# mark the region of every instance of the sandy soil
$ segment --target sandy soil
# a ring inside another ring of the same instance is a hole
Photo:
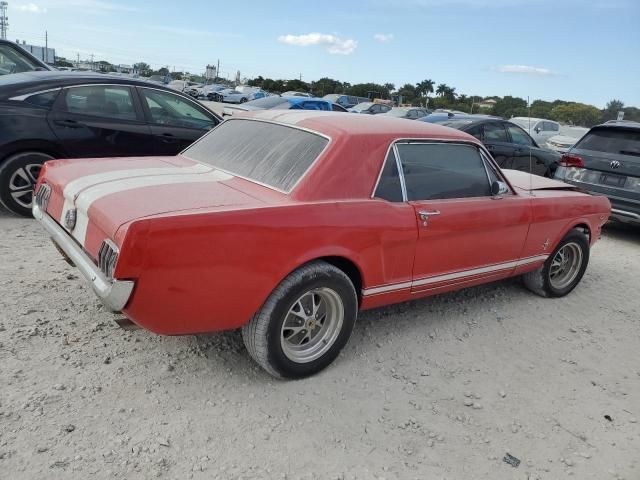
[[[0,212],[0,479],[114,478],[229,479],[285,478],[290,479],[563,479],[640,479],[640,230],[610,228],[592,251],[592,262],[580,286],[566,299],[548,300],[531,295],[516,279],[361,314],[349,346],[329,369],[310,379],[288,383],[272,379],[250,361],[238,333],[194,337],[160,337],[141,330],[124,331],[104,312],[76,271],[65,264],[36,223]],[[507,452],[522,461],[517,468],[502,461]]]

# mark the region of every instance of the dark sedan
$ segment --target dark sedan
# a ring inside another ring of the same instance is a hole
[[[54,71],[20,73],[0,77],[0,202],[12,212],[28,216],[31,210],[32,190],[42,164],[51,158],[67,158],[166,155],[175,155],[220,122],[220,118],[188,95],[145,81],[107,75]]]
[[[519,170],[551,178],[558,167],[561,156],[559,153],[546,149],[540,148],[537,144],[523,129],[511,122],[495,117],[475,115],[456,115],[448,118],[444,116],[440,117],[433,115],[418,120],[436,123],[463,131],[479,139],[491,153],[501,168]]]

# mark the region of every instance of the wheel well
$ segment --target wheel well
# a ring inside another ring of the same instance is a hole
[[[590,227],[586,224],[582,223],[577,225],[576,225],[571,229],[576,229],[580,231],[588,237],[589,243],[591,243],[591,232]]]
[[[57,153],[55,149],[44,146],[39,145],[34,147],[29,148],[29,147],[20,148],[11,151],[0,157],[0,163],[4,162],[11,157],[15,155],[23,153],[30,152],[42,153],[50,156],[54,158],[64,158],[64,156]]]
[[[350,260],[344,257],[332,256],[327,257],[323,257],[316,259],[324,261],[343,271],[348,276],[355,288],[359,303],[361,302],[362,290],[362,275],[357,265]]]

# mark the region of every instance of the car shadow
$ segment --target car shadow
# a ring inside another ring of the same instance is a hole
[[[475,316],[474,312],[485,312],[490,308],[498,322],[504,317],[500,313],[503,305],[530,299],[532,294],[526,290],[518,278],[512,278],[456,291],[364,311],[360,313],[351,337],[338,360],[333,365],[339,364],[341,359],[347,362],[363,352],[372,353],[377,350],[377,344],[390,336],[412,338],[416,336],[434,337],[435,333],[443,330],[454,331],[466,329]],[[251,377],[252,381],[271,381],[271,377],[260,369],[250,357],[244,345],[240,330],[198,335],[194,337],[201,354],[215,363],[220,362],[234,374],[242,378]]]
[[[619,222],[608,222],[603,228],[603,236],[610,237],[618,241],[622,241],[636,244],[640,243],[640,226],[633,225]]]

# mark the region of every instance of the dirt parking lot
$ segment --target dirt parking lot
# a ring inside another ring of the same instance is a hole
[[[640,229],[609,228],[592,251],[592,261],[580,286],[565,299],[549,300],[533,296],[515,279],[361,314],[348,347],[333,365],[313,378],[292,382],[273,380],[248,358],[238,333],[192,337],[160,337],[141,330],[123,331],[100,306],[75,269],[66,265],[40,228],[32,220],[16,218],[0,210],[0,479],[143,479],[156,477],[174,479],[344,479],[640,479]],[[502,461],[507,452],[521,461],[517,468]]]

